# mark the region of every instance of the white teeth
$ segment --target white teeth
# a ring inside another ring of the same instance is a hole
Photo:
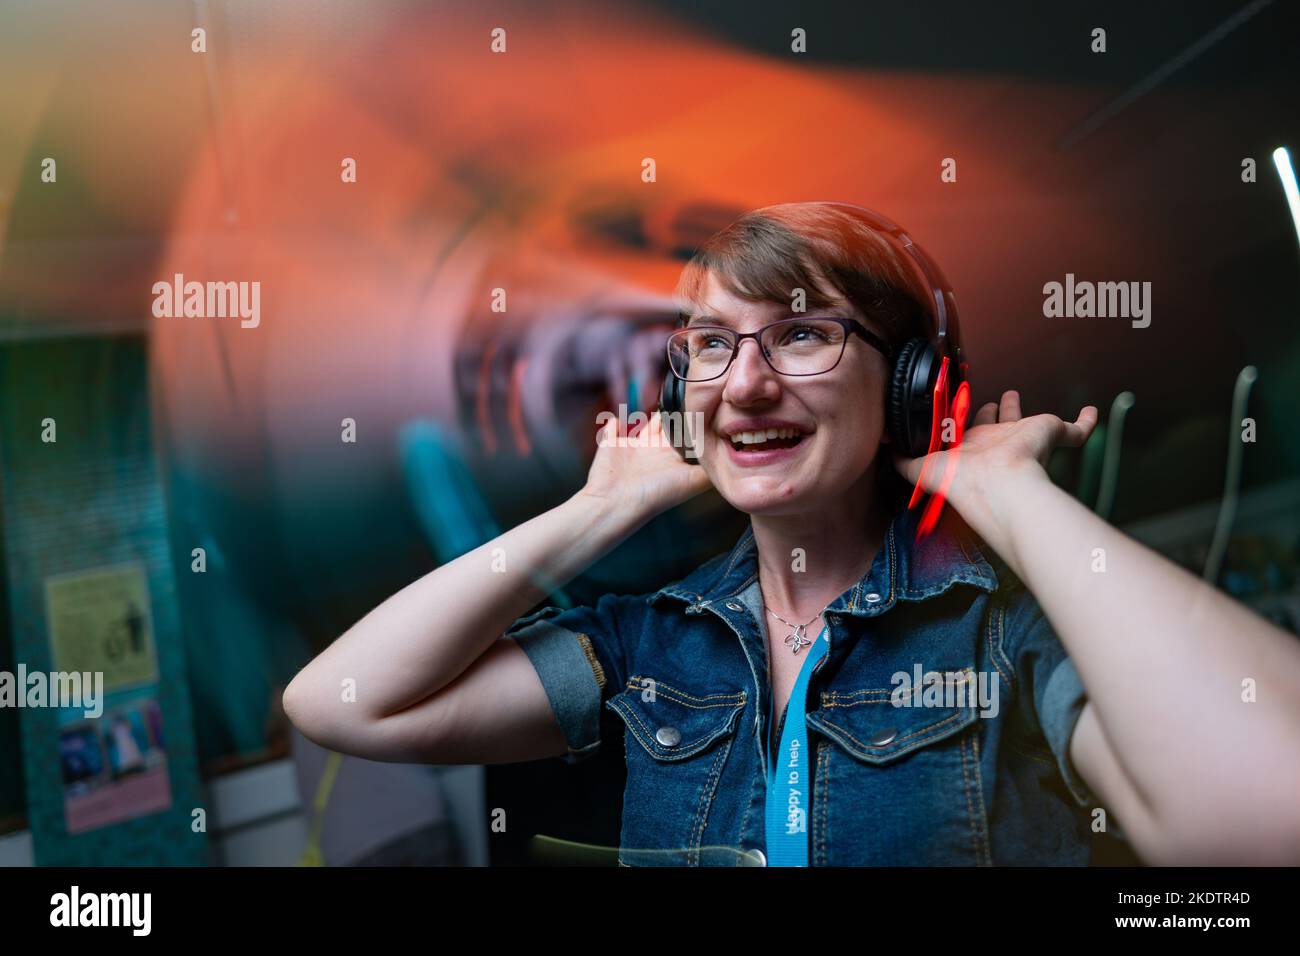
[[[784,439],[797,437],[803,434],[798,428],[771,428],[761,431],[744,431],[731,436],[732,443],[745,445],[761,443],[773,439],[780,438]]]

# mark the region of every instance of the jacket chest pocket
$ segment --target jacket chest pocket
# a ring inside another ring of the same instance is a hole
[[[632,676],[625,689],[604,704],[624,720],[627,773],[619,860],[627,865],[692,865],[728,863],[718,857],[725,849],[705,849],[704,838],[712,819],[721,778],[735,739],[737,726],[746,702],[746,692],[698,694],[647,676]]]
[[[815,865],[987,865],[991,863],[979,742],[979,709],[972,692],[975,674],[971,668],[946,679],[943,694],[898,696],[894,687],[822,692],[820,708],[807,716],[808,727],[822,737],[815,750],[811,851]]]

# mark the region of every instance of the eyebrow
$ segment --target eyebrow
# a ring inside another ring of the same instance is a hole
[[[795,318],[842,318],[860,321],[855,316],[840,314],[842,310],[833,308],[824,311],[820,310],[810,313],[800,313],[790,312],[772,320],[772,322]],[[730,328],[732,324],[718,316],[707,314],[697,314],[691,316],[686,323],[685,328],[698,324],[711,324],[724,326]]]

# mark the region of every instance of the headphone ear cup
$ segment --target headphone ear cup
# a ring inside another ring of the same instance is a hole
[[[661,426],[666,434],[670,434],[669,428],[662,423],[663,415],[673,415],[675,428],[681,430],[684,438],[685,419],[684,410],[684,391],[685,383],[669,370],[662,383],[659,404],[661,415]],[[691,464],[699,464],[698,459],[687,458],[685,447],[674,444],[674,448],[685,461]]]
[[[670,413],[677,410],[675,406],[675,397],[673,394],[672,384],[677,378],[670,371],[666,373],[661,385],[661,389],[659,399],[659,411],[662,413]]]
[[[659,383],[659,409],[660,415],[672,410],[668,407],[668,403],[672,401],[671,395],[668,394],[668,381],[676,377],[672,372],[666,372],[663,377],[663,381]]]
[[[921,338],[914,338],[904,344],[896,358],[888,387],[886,409],[888,430],[899,454],[915,457],[921,452],[915,451],[917,443],[913,435],[912,412],[915,397],[912,387],[919,355],[928,343]],[[928,435],[920,451],[928,447]]]

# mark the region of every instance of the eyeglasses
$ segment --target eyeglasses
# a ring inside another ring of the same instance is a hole
[[[670,367],[674,375],[683,381],[696,382],[714,380],[727,372],[742,341],[748,338],[755,339],[766,362],[778,375],[805,376],[823,374],[835,368],[842,357],[849,337],[856,333],[892,363],[893,350],[882,340],[854,320],[836,317],[799,317],[772,323],[752,332],[742,334],[723,326],[695,325],[675,331],[668,337],[667,348]]]

